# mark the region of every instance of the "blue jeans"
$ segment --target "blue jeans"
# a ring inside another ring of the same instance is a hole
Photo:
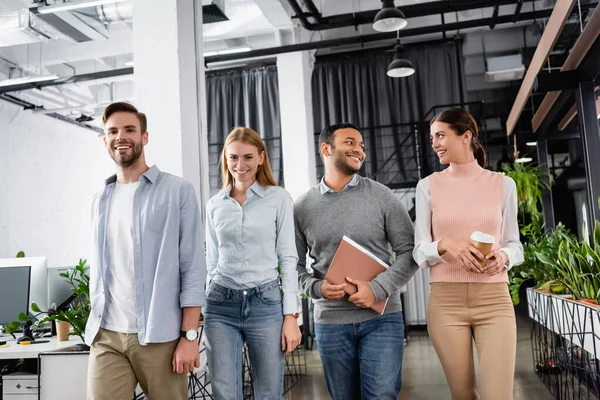
[[[402,375],[402,362],[404,346],[404,325],[402,313],[398,312],[383,315],[361,323],[349,324],[315,324],[316,339],[324,369],[327,386],[333,400],[368,400],[372,399],[385,400],[397,400],[400,391]]]
[[[245,341],[249,352],[253,380],[254,398],[264,400],[281,400],[283,392],[284,372],[284,354],[281,348],[281,338],[283,321],[282,298],[278,281],[274,281],[251,289],[241,290],[230,289],[215,283],[210,284],[207,292],[205,312],[205,328],[207,353],[213,396],[215,400],[243,400],[242,354],[243,345]]]

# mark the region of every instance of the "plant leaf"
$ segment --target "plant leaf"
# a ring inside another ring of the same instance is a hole
[[[42,312],[37,304],[38,303],[33,302],[32,301],[31,306],[32,311],[39,313]]]

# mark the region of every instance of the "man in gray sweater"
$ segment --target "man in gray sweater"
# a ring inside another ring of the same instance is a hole
[[[399,289],[409,281],[418,268],[412,259],[413,241],[413,226],[406,210],[397,196],[387,187],[357,174],[365,159],[363,139],[357,127],[345,122],[325,128],[319,138],[320,153],[325,165],[325,175],[319,184],[299,198],[295,206],[296,242],[299,258],[298,267],[300,286],[315,302],[315,333],[329,392],[333,400],[366,399],[397,399],[401,385],[402,360],[404,347],[404,329]],[[347,284],[335,285],[324,279],[337,247],[344,234],[387,263],[390,259],[389,244],[395,254],[395,259],[390,268],[369,282],[349,279]],[[390,297],[384,314],[380,315],[369,307],[375,302]],[[348,297],[344,291],[344,285],[357,285],[358,292]],[[312,258],[312,275],[306,271],[306,253]]]

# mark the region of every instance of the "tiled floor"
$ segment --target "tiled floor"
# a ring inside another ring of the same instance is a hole
[[[409,332],[409,342],[405,349],[403,364],[403,388],[399,400],[441,400],[450,399],[450,395],[441,366],[429,339],[425,332]],[[552,398],[533,371],[532,352],[529,331],[529,324],[526,318],[518,319],[518,333],[517,356],[515,379],[514,400],[551,400]],[[308,375],[304,378],[284,397],[288,400],[324,400],[329,398],[323,374],[323,370],[318,353],[315,347],[315,351],[307,351],[307,367]]]

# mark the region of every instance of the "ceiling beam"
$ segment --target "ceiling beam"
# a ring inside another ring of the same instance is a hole
[[[309,12],[305,13],[298,0],[287,0],[295,14],[294,18],[298,18],[304,28],[311,31],[325,30],[346,27],[354,27],[365,24],[372,24],[374,18],[381,9],[380,4],[376,9],[328,16],[323,16],[316,6],[313,0],[303,0]],[[398,7],[404,14],[406,18],[412,18],[433,15],[437,15],[504,5],[516,4],[520,2],[519,0],[506,0],[446,1],[434,1],[408,5]],[[316,19],[316,23],[311,23],[308,18]],[[511,14],[513,18],[511,22],[519,18]],[[347,5],[353,2],[347,1]]]
[[[520,116],[532,91],[535,79],[556,43],[561,32],[575,4],[575,0],[558,0],[549,19],[524,78],[506,123],[508,137],[512,134]]]
[[[596,8],[587,22],[585,27],[576,42],[561,70],[563,72],[576,70],[584,59],[586,55],[594,44],[600,34],[600,7],[596,6]],[[548,114],[552,106],[558,97],[561,91],[546,93],[546,95],[532,119],[532,130],[536,132]],[[576,114],[576,108],[575,113],[567,120],[570,121]],[[562,120],[561,125],[564,123],[565,119]]]
[[[295,26],[291,18],[279,0],[253,0],[256,4],[272,26],[278,29],[286,29]]]

